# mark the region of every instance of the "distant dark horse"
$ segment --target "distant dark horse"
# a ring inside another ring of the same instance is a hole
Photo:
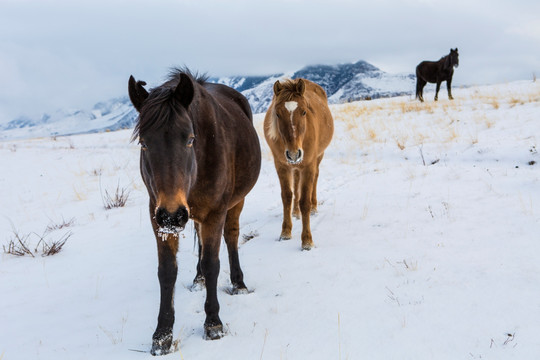
[[[446,81],[449,99],[453,99],[451,92],[451,85],[454,67],[458,67],[459,63],[458,54],[458,49],[451,49],[448,55],[435,62],[431,61],[422,61],[416,68],[417,85],[416,86],[416,97],[423,102],[423,89],[427,82],[432,83],[436,83],[436,92],[434,100],[438,101],[438,93],[440,89],[441,82]]]
[[[222,234],[228,247],[231,280],[234,294],[247,292],[238,256],[239,216],[243,207],[245,197],[255,184],[260,171],[261,157],[259,140],[252,123],[252,114],[247,99],[238,92],[224,85],[208,83],[202,78],[195,79],[188,71],[174,70],[166,83],[147,92],[144,87],[145,83],[129,77],[129,96],[139,115],[133,136],[141,144],[140,161],[141,174],[149,194],[149,206],[151,222],[157,243],[158,257],[158,275],[161,291],[161,299],[157,327],[153,335],[152,355],[159,355],[169,353],[173,344],[174,304],[174,288],[177,276],[176,255],[179,243],[178,235],[189,219],[193,219],[199,239],[199,259],[194,285],[205,285],[207,290],[205,306],[206,317],[204,325],[206,339],[217,339],[223,336],[223,326],[218,314],[217,281],[220,266],[219,255]]]

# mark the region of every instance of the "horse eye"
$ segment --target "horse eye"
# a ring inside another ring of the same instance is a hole
[[[303,111],[302,116],[305,116],[306,115],[306,111]]]
[[[139,143],[141,145],[141,149],[145,151],[148,149],[148,148],[144,141],[140,140]]]
[[[192,136],[190,137],[189,138],[187,142],[187,146],[190,147],[193,145],[195,137],[194,139],[194,136]]]

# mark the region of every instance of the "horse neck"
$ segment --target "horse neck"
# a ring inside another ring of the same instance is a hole
[[[439,61],[440,65],[443,70],[448,70],[452,68],[451,60],[450,59],[450,55],[449,55],[442,57]]]

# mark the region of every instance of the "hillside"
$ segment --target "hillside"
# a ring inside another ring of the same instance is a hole
[[[407,74],[389,74],[364,61],[351,64],[329,65],[319,65],[307,66],[295,72],[270,75],[265,77],[258,76],[250,77],[210,78],[211,81],[225,84],[239,90],[248,98],[254,113],[265,113],[273,97],[273,84],[278,80],[284,78],[305,78],[321,85],[326,91],[330,103],[335,104],[370,98],[389,97],[413,93],[415,82],[415,76]]]
[[[414,88],[414,77],[410,75],[385,73],[367,62],[360,61],[353,64],[307,66],[295,72],[288,74],[277,74],[265,76],[242,76],[222,78],[210,78],[208,81],[222,83],[228,85],[243,93],[248,99],[254,113],[265,113],[273,96],[273,85],[276,80],[286,77],[293,78],[303,77],[316,82],[326,89],[330,103],[342,103],[367,98],[388,97],[411,93]],[[92,133],[132,128],[137,115],[126,96],[97,103],[91,110],[69,110],[61,109],[52,114],[45,114],[36,119],[22,116],[4,124],[0,124],[0,139],[14,139]]]
[[[535,359],[540,353],[540,264],[538,260],[540,224],[540,82],[514,83],[454,90],[455,101],[448,101],[444,92],[436,103],[431,92],[424,104],[404,97],[331,105],[336,132],[321,164],[318,215],[311,219],[315,250],[300,251],[301,222],[295,221],[291,241],[276,241],[281,231],[281,197],[271,155],[262,136],[263,114],[254,116],[263,151],[262,169],[258,183],[248,196],[241,218],[240,260],[250,294],[230,296],[227,253],[222,245],[218,291],[220,315],[229,332],[219,341],[203,341],[204,292],[189,292],[196,265],[192,226],[188,225],[181,238],[175,305],[176,312],[175,335],[181,350],[162,359],[417,359]],[[131,129],[112,132],[52,138],[0,141],[0,200],[0,243],[7,248],[20,237],[29,249],[40,248],[34,256],[17,257],[4,252],[0,256],[0,356],[1,360],[122,359],[153,359],[149,352],[159,304],[156,247],[149,221],[146,190],[139,175],[139,147],[130,141]],[[117,189],[129,191],[127,206],[105,210],[102,201],[106,191],[111,194]],[[49,244],[71,234],[59,254],[42,258],[40,237]]]

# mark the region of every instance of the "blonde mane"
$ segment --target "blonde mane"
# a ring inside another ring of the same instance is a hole
[[[268,124],[265,130],[269,138],[273,141],[277,141],[279,138],[279,133],[277,127],[277,117],[275,113],[274,107],[272,107],[271,120]]]

